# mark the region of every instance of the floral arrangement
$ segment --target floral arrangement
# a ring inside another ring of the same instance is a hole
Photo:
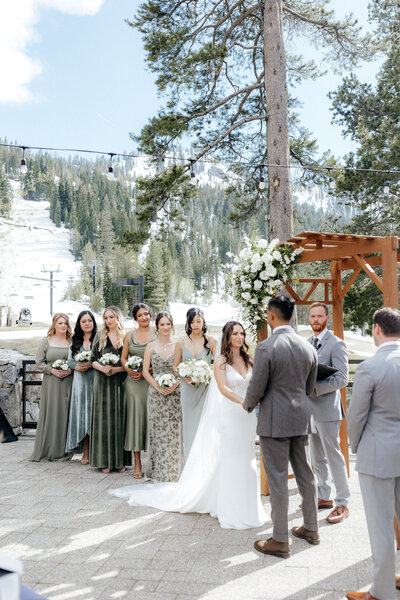
[[[120,357],[119,356],[112,353],[105,353],[100,359],[99,361],[101,365],[108,366],[113,366],[117,365],[120,359]]]
[[[135,355],[128,358],[125,364],[129,369],[134,371],[138,371],[142,369],[143,361],[143,359],[139,356]]]
[[[227,253],[228,257],[233,258],[233,264],[226,265],[231,271],[229,290],[235,299],[241,306],[244,319],[249,322],[255,332],[259,324],[265,319],[265,312],[269,301],[287,281],[293,280],[295,266],[299,261],[303,248],[294,249],[289,245],[278,246],[279,240],[275,239],[269,243],[264,239],[250,239],[245,237],[245,246],[236,257],[231,253]]]
[[[176,382],[176,379],[174,375],[170,373],[166,373],[155,377],[156,380],[159,387],[164,388],[169,388],[173,386]]]
[[[177,370],[178,375],[182,378],[186,378],[187,377],[191,379],[191,384],[197,387],[203,384],[208,384],[211,378],[212,372],[210,365],[206,361],[202,360],[191,359],[187,361],[183,362],[178,365]]]
[[[59,359],[52,363],[52,368],[59,370],[68,370],[69,367],[67,362],[66,361],[62,359]]]
[[[91,352],[89,351],[81,351],[76,354],[74,358],[76,362],[89,362],[91,359]]]

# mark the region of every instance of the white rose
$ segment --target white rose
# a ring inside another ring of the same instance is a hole
[[[268,274],[266,270],[264,270],[260,272],[259,276],[261,280],[265,281],[269,278]]]
[[[263,286],[263,282],[258,279],[254,281],[254,289],[256,290],[260,290]]]
[[[232,252],[227,252],[226,255],[227,256],[230,258],[232,258],[234,256]]]
[[[268,243],[264,238],[263,240],[262,238],[258,240],[257,245],[260,248],[266,248],[268,247]]]
[[[253,297],[250,301],[251,304],[256,305],[258,304],[258,300],[254,298]]]
[[[272,255],[275,260],[281,261],[282,260],[282,256],[280,252],[278,250],[274,250],[272,254]]]
[[[287,255],[284,257],[285,264],[286,263],[288,265],[290,264],[291,260]]]
[[[278,287],[282,286],[282,281],[281,281],[278,279],[274,281],[274,286],[280,288]]]
[[[249,292],[245,292],[241,293],[241,296],[244,300],[249,301],[251,298],[251,296]]]
[[[271,264],[269,265],[267,265],[265,270],[267,273],[269,277],[275,277],[277,273],[277,271],[275,267]]]

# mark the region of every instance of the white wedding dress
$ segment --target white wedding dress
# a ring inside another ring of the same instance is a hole
[[[131,506],[149,506],[165,511],[187,513],[192,512],[207,513],[218,519],[221,527],[229,529],[243,529],[259,527],[266,522],[267,516],[262,506],[258,486],[255,451],[256,421],[255,413],[246,413],[241,405],[228,399],[221,394],[214,378],[212,378],[197,432],[187,461],[178,483],[161,483],[137,485],[110,490],[110,494],[127,499]],[[251,374],[250,368],[244,379],[231,365],[227,365],[226,371],[227,385],[240,397],[245,397]]]

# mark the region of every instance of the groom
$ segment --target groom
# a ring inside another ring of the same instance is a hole
[[[286,558],[290,556],[288,528],[288,466],[290,461],[301,496],[304,524],[300,527],[292,527],[292,534],[307,541],[311,544],[319,544],[319,538],[317,520],[317,492],[316,481],[306,456],[306,445],[308,438],[310,418],[310,410],[307,396],[314,390],[317,373],[317,354],[314,348],[304,339],[297,335],[289,324],[294,308],[294,301],[284,296],[279,296],[270,300],[267,311],[268,322],[273,332],[272,336],[257,345],[254,359],[253,372],[245,399],[245,407],[250,413],[260,402],[260,408],[257,432],[260,438],[261,451],[270,489],[271,516],[273,524],[273,535],[267,540],[257,540],[253,546],[260,552]]]

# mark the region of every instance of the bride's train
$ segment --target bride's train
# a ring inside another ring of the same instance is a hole
[[[258,486],[255,451],[256,419],[254,412],[248,415],[240,405],[222,396],[213,377],[210,385],[198,430],[187,461],[178,483],[160,483],[129,486],[108,491],[112,495],[126,499],[131,506],[149,506],[165,511],[187,513],[192,512],[207,513],[218,519],[222,528],[235,529],[243,529],[259,527],[265,523],[267,516],[262,506]],[[251,373],[250,368],[244,379],[231,365],[226,364],[226,377],[230,388],[241,397],[245,396]]]

